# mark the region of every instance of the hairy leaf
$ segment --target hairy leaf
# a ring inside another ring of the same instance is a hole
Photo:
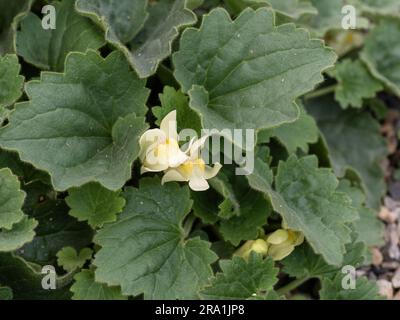
[[[290,229],[301,231],[304,235],[316,253],[320,253],[329,264],[338,265],[342,263],[346,243],[350,242],[350,229],[347,224],[357,219],[357,212],[351,205],[351,200],[346,194],[337,191],[338,181],[330,169],[318,168],[317,158],[313,155],[298,159],[292,155],[286,162],[280,162],[275,180],[276,191],[272,189],[268,179],[269,171],[267,164],[257,158],[255,172],[248,176],[250,187],[265,193],[271,200],[274,210],[280,213]]]
[[[196,17],[194,13],[186,7],[186,0],[165,0],[154,3],[149,8],[149,15],[147,21],[146,5],[147,1],[142,0],[136,1],[122,0],[122,5],[115,5],[113,0],[78,0],[76,7],[80,13],[90,17],[96,21],[100,21],[101,25],[106,31],[106,40],[123,52],[133,67],[141,78],[145,78],[155,73],[160,62],[169,56],[172,50],[172,42],[179,34],[179,29],[192,24],[196,23]],[[130,49],[123,44],[133,37],[134,37],[130,44]],[[130,19],[126,19],[127,11]],[[139,27],[144,23],[143,29]],[[131,31],[127,35],[127,30]],[[120,11],[124,11],[122,15]]]
[[[122,295],[119,287],[109,287],[104,284],[96,282],[95,279],[94,272],[91,270],[83,270],[74,276],[75,282],[70,289],[73,294],[72,299],[77,300],[125,300],[128,298]]]
[[[181,226],[184,218],[190,210],[192,204],[189,197],[189,191],[187,187],[180,187],[175,183],[171,183],[161,186],[159,179],[141,179],[139,189],[127,188],[124,195],[127,201],[124,211],[119,215],[117,221],[106,225],[98,232],[94,241],[102,247],[96,254],[94,263],[96,267],[96,280],[112,286],[121,286],[123,295],[136,295],[144,293],[145,299],[193,299],[197,297],[197,292],[212,274],[210,264],[216,260],[215,254],[209,249],[210,244],[198,238],[187,239]]]
[[[24,76],[19,75],[20,71],[20,67],[17,56],[9,54],[2,57],[0,55],[0,107],[6,107],[12,105],[20,97],[22,93],[22,89],[24,81]]]
[[[42,26],[42,19],[32,13],[28,13],[20,22],[21,26],[20,30],[16,35],[16,47],[18,55],[22,56],[26,62],[30,63],[39,68],[44,70],[63,71],[65,60],[69,52],[84,52],[88,49],[99,49],[104,43],[100,30],[88,19],[77,14],[74,10],[74,0],[64,0],[61,2],[53,2],[56,12],[56,24],[55,29],[44,29]]]
[[[34,218],[40,223],[35,230],[36,235],[34,239],[19,249],[17,253],[29,262],[33,262],[44,265],[55,265],[57,252],[68,245],[78,250],[91,244],[93,235],[92,229],[85,223],[79,223],[75,218],[68,216],[68,207],[63,200],[56,200],[49,198],[45,192],[42,192],[37,183],[29,184],[30,189],[25,189],[27,193],[27,198],[24,210],[26,211],[29,216]]]
[[[342,21],[345,16],[346,15],[342,13],[342,9],[346,3],[342,0],[311,0],[312,5],[317,9],[318,13],[317,15],[306,16],[302,17],[297,22],[311,30],[315,34],[319,36],[324,36],[328,31],[343,30]],[[356,25],[356,29],[362,29],[367,28],[369,24],[368,20],[361,16],[361,10],[357,10],[358,7],[356,7]]]
[[[69,195],[65,200],[71,209],[69,213],[71,216],[75,217],[80,221],[87,221],[92,228],[101,227],[105,223],[116,221],[117,213],[121,212],[125,204],[125,199],[119,196],[121,191],[111,191],[103,187],[97,183],[90,183],[78,188],[69,189]]]
[[[400,97],[400,66],[398,62],[400,58],[400,44],[398,40],[400,37],[400,20],[392,19],[385,19],[375,28],[371,31],[366,40],[364,48],[361,54],[361,58],[367,65],[373,76],[381,81],[395,94]]]
[[[313,89],[316,84],[322,80],[321,72],[332,65],[336,58],[335,54],[318,40],[310,40],[309,35],[305,30],[297,29],[291,24],[275,27],[273,11],[263,8],[256,11],[247,8],[235,21],[231,21],[226,10],[219,8],[204,16],[200,29],[188,29],[183,32],[179,51],[173,55],[175,70],[174,75],[181,85],[184,92],[190,92],[190,107],[200,114],[203,128],[227,129],[240,128],[256,129],[271,128],[297,119],[299,111],[294,99]]]
[[[139,152],[139,137],[146,128],[142,116],[146,111],[145,102],[149,92],[144,87],[144,83],[131,72],[122,55],[117,52],[111,53],[105,60],[93,51],[89,51],[85,54],[77,53],[70,54],[67,59],[65,74],[43,72],[40,81],[29,81],[26,90],[31,101],[19,104],[10,117],[8,125],[0,130],[0,147],[18,151],[22,160],[32,163],[35,167],[49,172],[54,186],[56,190],[65,190],[71,187],[79,186],[91,181],[97,181],[108,189],[117,190],[131,177],[131,166]]]
[[[353,110],[342,111],[329,95],[326,97],[307,101],[308,110],[316,119],[319,127],[326,141],[329,152],[329,157],[333,168],[337,176],[342,177],[349,173],[353,172],[361,178],[361,184],[367,196],[367,205],[375,209],[379,209],[380,199],[385,193],[384,175],[380,166],[380,162],[388,153],[386,144],[379,131],[379,124],[368,114]]]
[[[305,112],[304,107],[301,106],[300,111],[300,116],[295,122],[281,125],[282,126],[272,129],[260,131],[258,138],[258,142],[268,142],[271,137],[276,137],[286,148],[289,153],[295,153],[299,149],[308,154],[309,144],[317,143],[319,135],[319,131],[316,123],[314,119],[309,115]]]
[[[294,277],[299,278],[323,277],[328,278],[328,277],[333,278],[337,272],[340,272],[342,266],[349,265],[356,267],[360,266],[365,262],[365,258],[367,251],[366,245],[360,242],[346,244],[346,253],[342,264],[338,267],[327,264],[323,257],[315,253],[309,244],[305,243],[298,247],[286,258],[282,261],[283,265],[283,271]]]
[[[41,267],[40,266],[27,263],[24,259],[10,253],[0,253],[0,283],[9,287],[13,290],[14,299],[21,300],[33,299],[36,300],[54,300],[70,299],[70,293],[67,287],[59,285],[55,290],[44,290],[42,286],[42,280],[45,275],[40,272]]]
[[[59,266],[63,267],[63,269],[69,272],[79,268],[83,267],[86,261],[91,259],[93,251],[88,248],[84,248],[80,250],[79,255],[74,248],[70,247],[63,247],[57,254],[57,262]]]
[[[10,169],[1,169],[0,172],[0,229],[4,228],[10,230],[14,224],[22,220],[24,214],[21,209],[24,202],[25,197],[25,193],[20,190],[20,184],[17,177],[13,175]]]
[[[232,260],[222,260],[219,262],[222,272],[217,274],[211,281],[210,285],[201,291],[202,298],[216,300],[229,300],[252,299],[265,297],[273,290],[273,286],[277,281],[278,268],[274,268],[274,263],[272,259],[268,258],[263,261],[262,256],[252,253],[247,261],[240,257],[234,256]]]
[[[11,1],[7,0],[0,0],[0,57],[4,54],[14,52],[13,43],[13,39],[16,27],[16,26],[13,22],[15,17],[22,15],[29,11],[32,4],[34,0],[15,0]]]
[[[370,281],[365,277],[363,277],[356,279],[355,289],[344,289],[342,284],[342,280],[345,275],[339,272],[333,280],[329,279],[323,279],[322,284],[321,290],[319,292],[321,300],[380,300],[384,298],[378,294],[378,288],[375,282]]]
[[[352,61],[349,58],[336,65],[335,69],[334,69],[328,73],[337,79],[338,85],[335,90],[335,98],[344,110],[349,107],[361,108],[363,104],[363,99],[375,97],[377,92],[383,89],[383,87],[378,80],[377,80],[370,75],[367,69],[360,60]]]
[[[353,226],[355,231],[357,235],[357,241],[360,241],[364,243],[368,246],[376,246],[381,247],[384,243],[384,227],[383,222],[378,219],[378,216],[376,211],[366,207],[365,202],[366,198],[364,194],[360,188],[351,185],[349,181],[345,180],[342,180],[339,185],[339,189],[349,195],[352,199],[352,203],[353,207],[357,208],[359,215],[359,219],[353,222]]]
[[[30,219],[26,216],[23,216],[22,220],[14,224],[10,230],[4,229],[0,230],[0,252],[8,252],[13,251],[21,247],[25,244],[33,240],[35,234],[34,229],[37,227],[38,223],[35,219]]]
[[[157,106],[152,108],[152,112],[157,119],[155,124],[160,125],[162,119],[171,111],[176,110],[177,112],[177,121],[178,131],[190,128],[194,129],[199,135],[201,128],[200,120],[197,114],[191,109],[189,107],[188,97],[180,91],[178,91],[171,87],[165,86],[162,94],[159,94],[159,98],[162,106]]]

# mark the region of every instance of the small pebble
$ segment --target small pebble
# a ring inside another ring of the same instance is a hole
[[[393,276],[392,280],[392,284],[394,288],[400,288],[400,266],[396,271],[394,275]]]
[[[394,294],[392,285],[389,281],[381,279],[377,281],[377,284],[379,288],[379,294],[387,298],[388,299],[392,299]]]
[[[378,216],[379,216],[380,219],[388,223],[392,223],[396,222],[398,216],[387,208],[388,207],[382,206]]]
[[[382,264],[383,260],[383,256],[379,249],[377,248],[373,248],[371,249],[372,253],[372,263],[374,266],[378,266]]]
[[[385,207],[386,207],[390,210],[395,210],[396,208],[400,208],[400,202],[398,202],[394,200],[390,197],[385,197],[384,202]]]
[[[395,261],[389,261],[387,262],[383,262],[382,264],[382,268],[391,270],[395,270],[399,267],[399,263]]]

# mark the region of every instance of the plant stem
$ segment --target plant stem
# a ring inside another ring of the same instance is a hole
[[[295,289],[310,279],[310,277],[305,277],[297,279],[296,279],[293,281],[282,287],[276,290],[279,295],[284,295]]]
[[[186,236],[188,236],[190,233],[192,229],[194,223],[196,219],[196,216],[194,214],[190,214],[187,218],[184,224],[183,228]]]
[[[306,100],[316,98],[330,93],[334,92],[338,85],[337,84],[333,84],[335,85],[328,86],[318,90],[312,92],[304,96],[304,97]]]

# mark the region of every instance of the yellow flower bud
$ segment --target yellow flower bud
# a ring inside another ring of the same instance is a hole
[[[287,231],[283,229],[279,229],[275,231],[267,236],[267,242],[270,244],[276,245],[280,244],[284,242],[288,239],[289,235],[288,231]]]
[[[268,251],[268,245],[266,241],[262,239],[259,239],[255,240],[250,240],[248,241],[239,248],[234,254],[235,255],[243,257],[245,259],[247,259],[252,251],[253,251],[260,254],[264,256],[266,256]]]

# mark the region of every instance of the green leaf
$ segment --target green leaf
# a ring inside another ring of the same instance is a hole
[[[213,189],[217,191],[223,198],[223,201],[218,204],[219,211],[218,215],[223,219],[228,219],[234,216],[240,216],[241,214],[240,208],[241,206],[238,199],[237,195],[235,194],[234,185],[234,181],[230,182],[227,174],[223,170],[217,176],[210,180],[210,183]],[[235,178],[230,173],[230,180]],[[235,179],[238,183],[240,179]]]
[[[384,226],[383,222],[378,219],[377,212],[365,206],[365,202],[366,198],[364,194],[360,188],[353,186],[351,186],[350,182],[346,180],[342,180],[339,185],[339,189],[349,195],[352,199],[352,203],[353,207],[357,208],[359,215],[359,219],[353,222],[354,229],[357,234],[357,241],[360,241],[364,243],[368,246],[375,246],[379,247],[384,245]]]
[[[193,201],[193,213],[198,217],[206,224],[213,224],[217,223],[220,219],[218,215],[219,211],[218,203],[219,205],[223,200],[222,196],[213,189],[211,188],[207,190],[202,192],[194,192],[196,191],[191,192],[191,197]]]
[[[317,14],[317,11],[312,5],[309,1],[297,0],[225,0],[225,1],[230,9],[235,11],[236,15],[242,11],[247,7],[255,9],[265,6],[269,6],[278,14],[295,20],[299,18],[305,14]]]
[[[43,289],[42,284],[43,277],[47,274],[42,274],[38,265],[29,264],[23,259],[10,253],[0,253],[0,283],[11,288],[13,291],[13,297],[17,300],[42,300],[65,299],[70,299],[70,293],[67,287],[59,285],[55,290],[47,290]]]
[[[276,12],[283,15],[295,20],[306,14],[309,15],[316,15],[317,11],[315,7],[308,1],[298,0],[266,0]]]
[[[80,13],[91,18],[99,25],[105,29],[106,33],[106,39],[112,43],[117,43],[121,42],[121,44],[129,42],[131,40],[139,33],[148,17],[147,6],[147,0],[138,0],[134,1],[128,0],[118,0],[118,5],[112,0],[78,0],[76,3],[76,10]]]
[[[274,263],[272,259],[268,258],[264,260],[259,254],[252,253],[247,261],[240,257],[234,256],[232,260],[222,260],[219,262],[222,272],[217,274],[212,280],[210,285],[201,291],[201,297],[205,299],[221,300],[233,300],[261,298],[273,291],[273,287],[277,280],[278,269],[274,267]]]
[[[400,67],[398,63],[400,56],[400,44],[398,40],[400,36],[400,20],[392,19],[385,19],[375,28],[371,31],[365,41],[365,45],[363,50],[361,53],[361,58],[367,65],[372,75],[382,82],[383,84],[395,94],[400,97]]]
[[[242,176],[233,176],[230,180],[225,182],[225,187],[228,187],[232,193],[225,194],[225,199],[219,206],[219,215],[221,219],[219,225],[219,229],[225,240],[229,241],[236,246],[243,240],[249,240],[256,239],[263,226],[267,224],[267,218],[272,212],[271,205],[261,192],[258,192],[250,188],[246,178]],[[236,207],[231,205],[236,205],[237,214],[233,214]],[[211,182],[214,188],[215,183]]]
[[[20,222],[14,224],[11,230],[4,229],[0,230],[0,252],[8,252],[13,251],[21,247],[25,244],[33,240],[35,234],[34,229],[37,227],[38,223],[35,219],[30,219],[25,215]]]
[[[343,111],[333,100],[331,96],[327,96],[323,98],[313,99],[307,101],[307,110],[314,116],[323,135],[329,150],[329,158],[336,175],[339,177],[354,173],[361,179],[361,185],[367,196],[367,205],[372,208],[377,209],[380,207],[380,199],[386,193],[386,189],[383,172],[380,166],[380,162],[385,158],[388,152],[386,143],[380,132],[380,126],[368,113],[351,110]]]
[[[14,251],[22,246],[26,243],[32,241],[35,235],[34,229],[35,229],[38,223],[35,219],[29,219],[22,211],[22,207],[25,197],[25,192],[20,190],[20,184],[17,177],[13,175],[10,169],[5,168],[0,170],[0,252]]]
[[[20,20],[20,30],[16,34],[16,47],[18,55],[22,56],[25,61],[41,69],[57,71],[63,71],[65,60],[69,52],[84,52],[89,49],[97,49],[103,46],[104,42],[101,32],[89,19],[81,16],[74,11],[74,0],[65,0],[61,2],[53,2],[56,12],[56,29],[46,29],[42,28],[42,19],[30,12]]]
[[[342,0],[311,0],[311,4],[317,9],[318,13],[317,15],[302,16],[297,22],[297,23],[306,27],[319,37],[323,37],[328,31],[343,30],[342,21],[345,16],[342,12],[342,8],[346,3]],[[369,25],[369,21],[363,17],[360,16],[362,10],[357,10],[358,7],[356,5],[356,29],[366,29]]]
[[[179,90],[178,91],[171,87],[165,86],[162,94],[159,94],[159,98],[162,106],[156,106],[151,109],[153,114],[157,119],[155,124],[159,125],[164,117],[171,111],[176,110],[177,112],[177,123],[178,131],[190,128],[195,129],[199,135],[201,130],[201,125],[200,120],[198,116],[193,110],[189,108],[188,101],[188,97]]]
[[[82,268],[86,262],[86,261],[91,259],[93,251],[88,248],[84,248],[80,250],[79,255],[75,249],[71,247],[63,247],[57,254],[57,262],[59,266],[63,267],[64,270],[70,272],[76,269]]]
[[[309,144],[317,143],[319,135],[319,130],[315,121],[311,116],[307,114],[303,107],[301,105],[300,110],[300,115],[298,119],[292,123],[284,124],[278,127],[273,129],[265,130],[261,131],[258,136],[258,142],[268,142],[271,137],[276,137],[285,147],[289,153],[295,153],[299,149],[307,153],[309,149]]]
[[[95,282],[94,272],[90,270],[83,270],[74,276],[75,282],[70,289],[73,294],[72,299],[75,300],[125,300],[128,298],[122,295],[119,287],[108,287],[107,285]]]
[[[346,194],[337,191],[338,181],[330,169],[318,168],[318,159],[314,156],[309,156],[299,159],[295,156],[291,156],[286,162],[280,162],[275,180],[275,187],[276,191],[272,189],[269,180],[269,170],[268,165],[259,159],[256,160],[254,173],[248,176],[250,186],[256,190],[263,192],[270,198],[274,210],[281,214],[289,229],[297,230],[302,232],[316,253],[320,253],[329,264],[338,265],[342,263],[345,250],[345,244],[351,241],[350,236],[350,229],[347,224],[357,219],[357,212],[351,205],[351,200]]]
[[[125,0],[121,1],[122,5],[115,5],[109,0],[78,0],[76,6],[77,10],[82,14],[90,17],[96,21],[100,21],[102,26],[106,31],[106,40],[123,52],[132,66],[141,78],[145,78],[155,73],[160,62],[169,56],[172,51],[172,43],[179,34],[179,29],[195,23],[197,19],[195,14],[187,8],[186,0],[165,0],[154,3],[149,8],[149,16],[147,20],[146,5],[146,1],[142,0],[136,1]],[[130,43],[130,49],[123,44],[137,34]],[[130,34],[121,33],[121,26],[126,30],[131,30]],[[131,13],[130,19],[126,19],[126,11]],[[137,33],[141,25],[146,20],[145,24],[138,34]],[[119,14],[123,7],[124,14]]]
[[[274,12],[264,8],[258,10],[246,9],[232,22],[227,12],[219,7],[205,16],[199,30],[191,28],[184,31],[180,41],[180,50],[172,56],[175,67],[175,77],[181,85],[184,93],[189,92],[191,108],[200,114],[203,128],[223,129],[244,128],[259,130],[274,127],[297,119],[299,111],[294,99],[313,89],[315,85],[323,80],[320,72],[333,65],[336,55],[319,40],[310,40],[309,35],[305,30],[296,28],[291,24],[274,27]]]
[[[369,14],[374,15],[379,15],[388,16],[399,17],[400,13],[400,5],[398,0],[358,0],[362,5],[362,10]]]
[[[0,130],[0,147],[18,151],[22,160],[31,163],[36,167],[49,173],[56,190],[63,191],[71,187],[76,187],[92,181],[97,181],[110,190],[120,189],[131,176],[131,167],[139,152],[139,137],[147,127],[142,116],[146,113],[145,103],[148,95],[148,90],[144,88],[144,82],[138,79],[128,66],[122,55],[117,52],[111,53],[105,60],[93,51],[89,51],[85,54],[73,53],[68,56],[66,63],[66,70],[64,74],[42,72],[41,81],[30,81],[25,88],[31,101],[18,104],[9,119],[9,124]]]
[[[17,177],[13,175],[9,168],[0,170],[0,229],[4,228],[10,230],[14,224],[22,220],[24,214],[21,209],[24,202],[25,197],[25,193],[20,190],[20,183]]]
[[[76,218],[80,221],[87,221],[92,228],[101,227],[106,223],[115,221],[118,213],[121,212],[125,204],[125,199],[119,196],[121,191],[111,191],[103,187],[97,183],[90,183],[81,187],[69,189],[69,195],[65,200],[71,209],[69,213],[72,216]]]
[[[149,179],[141,179],[139,189],[133,188],[127,188],[124,195],[127,201],[124,211],[119,216],[116,222],[105,225],[95,237],[94,241],[102,247],[95,256],[94,264],[97,268],[95,273],[97,281],[113,286],[121,286],[123,295],[137,295],[144,293],[144,299],[193,299],[197,297],[197,292],[207,281],[212,274],[210,266],[217,258],[209,248],[209,243],[198,238],[187,239],[182,228],[182,222],[190,210],[192,203],[189,197],[189,191],[187,187],[180,187],[175,183],[168,183],[162,187],[159,178]]]
[[[42,181],[43,183],[50,184],[50,180],[49,176],[45,172],[37,170],[30,164],[21,161],[17,153],[0,149],[0,168],[9,168],[24,184],[28,184],[32,182],[38,181]]]
[[[16,55],[7,54],[3,57],[0,56],[0,107],[6,107],[12,105],[22,94],[22,89],[24,81],[24,76],[19,75],[20,69],[20,64],[18,63],[18,59]]]
[[[296,278],[309,278],[316,277],[320,278],[325,277],[332,277],[341,270],[342,266],[349,265],[356,267],[358,267],[365,263],[365,257],[367,253],[367,247],[361,242],[357,242],[353,243],[346,244],[346,253],[344,256],[343,262],[340,267],[327,264],[321,255],[317,255],[313,250],[309,244],[305,243],[298,247],[286,258],[282,262],[283,266],[283,271]]]
[[[335,98],[344,110],[349,107],[361,108],[363,105],[363,99],[375,97],[377,92],[383,89],[383,87],[378,80],[377,80],[370,75],[367,69],[360,60],[353,61],[349,59],[346,59],[337,64],[335,68],[328,73],[331,76],[337,79],[338,85],[335,90]]]
[[[56,261],[56,253],[64,247],[71,246],[78,250],[90,245],[92,241],[93,233],[92,229],[85,223],[80,223],[74,218],[68,215],[68,207],[63,200],[56,200],[49,198],[46,192],[41,191],[37,183],[29,184],[30,189],[25,189],[27,193],[27,200],[24,209],[30,217],[34,218],[40,223],[35,230],[36,234],[35,238],[17,251],[18,254],[28,261],[37,263],[43,265],[55,265]],[[28,200],[31,204],[27,205]]]
[[[5,54],[14,52],[13,45],[13,39],[16,27],[15,23],[13,23],[15,17],[22,15],[26,12],[30,10],[33,0],[17,0],[13,1],[5,0],[0,0],[0,56]]]
[[[369,281],[366,277],[356,278],[356,284],[355,289],[343,289],[342,284],[342,280],[345,275],[339,272],[336,277],[332,280],[327,278],[323,279],[322,284],[321,290],[319,292],[321,300],[379,300],[383,299],[378,293],[378,288],[375,282]]]

